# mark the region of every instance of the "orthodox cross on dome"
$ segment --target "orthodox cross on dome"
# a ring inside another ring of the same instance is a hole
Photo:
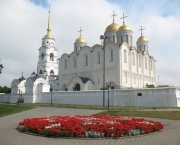
[[[146,29],[141,27],[143,26],[140,27],[142,28],[137,31],[141,31],[141,37],[143,34],[142,35],[142,30],[145,30]]]
[[[129,16],[124,16],[124,14],[123,12],[123,17],[119,18],[122,19],[123,19],[123,26],[125,24],[124,19],[125,18]]]
[[[82,30],[83,31],[80,26],[80,30],[77,32],[80,32],[80,37],[81,35]]]
[[[110,16],[113,17],[113,23],[115,21],[114,18],[117,14],[116,15],[114,10],[113,13],[114,14]]]

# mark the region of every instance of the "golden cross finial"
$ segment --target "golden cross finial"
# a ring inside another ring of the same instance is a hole
[[[113,23],[115,21],[114,18],[117,14],[116,15],[114,10],[113,13],[114,14],[110,16],[113,17]]]
[[[80,32],[80,37],[81,35],[82,30],[83,31],[80,26],[80,30],[77,32]]]
[[[123,12],[123,17],[119,18],[122,19],[123,19],[123,26],[125,24],[124,19],[125,18],[129,16],[124,16],[124,14]]]
[[[143,34],[142,35],[142,30],[145,30],[146,29],[141,27],[143,26],[140,27],[142,28],[137,31],[141,31],[141,37]]]

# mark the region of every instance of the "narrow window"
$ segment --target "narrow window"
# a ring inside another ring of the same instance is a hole
[[[141,67],[141,58],[139,54],[139,67]]]
[[[140,46],[140,52],[141,50],[141,44]]]
[[[100,64],[100,52],[97,52],[97,64]]]
[[[135,56],[133,51],[132,56],[132,64],[135,65]]]
[[[115,36],[113,36],[113,42],[115,42]]]
[[[130,37],[131,47],[132,45],[132,36],[130,36]]]
[[[151,72],[153,69],[153,60],[151,60]]]
[[[100,80],[98,76],[98,84],[100,84]]]
[[[145,69],[147,69],[147,58],[145,56]]]
[[[76,68],[76,58],[74,56],[73,61],[73,67]]]
[[[123,36],[121,34],[121,45],[123,42]]]
[[[44,53],[42,53],[41,59],[43,60],[44,57]]]
[[[126,35],[126,41],[129,45],[128,35]]]
[[[50,53],[50,60],[53,61],[54,61],[54,57],[53,53]]]
[[[86,53],[85,58],[85,66],[88,66],[88,57]]]
[[[40,69],[39,74],[42,74],[42,70],[41,71]]]
[[[67,68],[67,61],[68,60],[64,59],[64,70],[68,69]]]
[[[113,61],[113,50],[111,50],[110,53],[111,57],[110,55],[110,61]]]
[[[145,48],[145,44],[144,47],[144,52],[146,49]]]
[[[127,60],[127,52],[128,51],[124,50],[124,61],[126,64]]]

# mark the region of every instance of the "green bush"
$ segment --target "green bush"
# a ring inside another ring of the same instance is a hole
[[[153,88],[156,87],[152,84],[149,85],[148,83],[146,86],[148,88]]]

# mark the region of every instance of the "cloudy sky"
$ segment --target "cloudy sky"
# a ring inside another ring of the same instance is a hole
[[[156,65],[157,73],[157,79],[159,75],[159,85],[167,85],[180,86],[180,5],[180,0],[15,0],[0,0],[0,56],[1,62],[4,66],[2,73],[0,76],[0,86],[10,86],[13,79],[21,77],[21,73],[24,72],[24,77],[28,78],[37,67],[38,57],[38,50],[41,45],[42,38],[46,34],[49,5],[51,10],[51,30],[53,36],[56,40],[56,46],[58,49],[58,58],[64,53],[70,53],[73,49],[73,44],[75,40],[79,35],[78,31],[80,27],[83,29],[82,36],[90,47],[96,44],[100,44],[99,36],[104,33],[106,27],[112,23],[112,14],[114,10],[117,15],[115,18],[115,22],[122,25],[122,19],[119,18],[125,13],[128,17],[125,21],[128,26],[133,30],[133,42],[136,47],[136,41],[140,35],[139,29],[141,25],[145,28],[144,35],[149,40],[149,53],[154,56],[157,61]]]

